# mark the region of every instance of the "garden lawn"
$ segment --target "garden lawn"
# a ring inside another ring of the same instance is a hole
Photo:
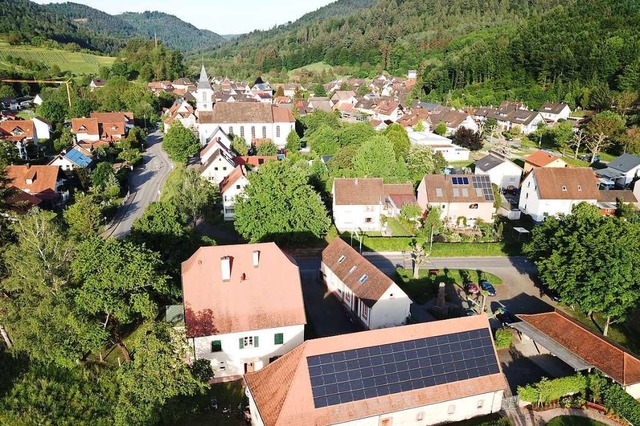
[[[216,384],[212,385],[208,393],[207,398],[215,397],[217,399],[218,409],[212,410],[208,413],[194,416],[184,420],[183,424],[187,426],[238,426],[245,425],[243,418],[242,410],[244,406],[245,398],[242,380]],[[224,407],[231,407],[231,412],[227,414],[222,412]]]
[[[393,236],[396,237],[410,237],[411,233],[395,218],[387,218],[387,225],[390,229]]]
[[[458,422],[448,423],[448,426],[508,426],[512,424],[507,417],[502,417],[499,413],[495,413],[489,415],[477,417],[471,419]]]
[[[585,417],[577,416],[561,416],[553,419],[549,421],[548,426],[604,426],[605,424]]]
[[[431,257],[473,257],[494,256],[517,255],[521,254],[521,246],[517,244],[493,243],[434,243],[431,253]],[[411,237],[364,237],[363,244],[363,250],[367,251],[384,252],[401,252],[410,250]]]
[[[480,270],[448,269],[442,269],[439,274],[429,274],[429,271],[425,269],[420,269],[420,278],[414,280],[412,269],[397,268],[397,272],[398,278],[397,282],[404,292],[415,302],[420,304],[424,304],[430,299],[436,296],[438,289],[439,283],[463,285],[466,282],[472,281],[476,283],[481,280],[486,280],[497,286],[503,282],[500,278],[492,274]]]

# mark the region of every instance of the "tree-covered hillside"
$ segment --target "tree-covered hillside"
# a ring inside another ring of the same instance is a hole
[[[223,74],[244,76],[261,72],[290,70],[321,61],[330,65],[347,67],[354,75],[365,77],[384,71],[397,75],[405,75],[408,69],[418,69],[429,98],[443,100],[452,95],[463,98],[467,104],[494,104],[507,97],[532,100],[534,104],[548,99],[561,100],[568,95],[573,104],[586,90],[592,92],[599,84],[609,90],[624,90],[638,84],[640,69],[639,53],[640,35],[638,31],[640,0],[617,1],[608,0],[379,0],[374,6],[362,8],[350,14],[336,15],[327,13],[306,22],[301,21],[264,32],[253,32],[226,43],[209,55],[211,63]],[[330,9],[351,3],[345,0],[325,7]]]
[[[120,18],[82,4],[69,2],[63,3],[51,3],[43,6],[50,11],[74,21],[77,25],[89,28],[99,32],[106,33],[118,38],[126,38],[138,36],[140,35],[137,29],[127,22]]]
[[[167,47],[185,52],[206,49],[211,49],[225,41],[223,37],[209,30],[201,30],[192,25],[185,22],[174,16],[159,12],[153,12],[135,13],[129,12],[115,16],[125,21],[137,29],[139,35],[148,38],[152,38],[156,37],[164,43]]]
[[[37,45],[45,45],[49,39],[62,45],[74,44],[81,48],[108,53],[115,53],[124,46],[123,42],[112,37],[74,23],[63,16],[45,7],[26,0],[1,0],[0,5],[0,35],[6,38],[12,43],[27,43]]]

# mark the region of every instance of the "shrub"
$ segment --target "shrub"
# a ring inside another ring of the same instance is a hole
[[[210,361],[206,359],[197,359],[191,364],[190,369],[192,373],[193,377],[202,382],[207,383],[214,375],[214,373]]]
[[[501,328],[496,331],[495,336],[495,342],[497,349],[505,349],[510,347],[512,343],[513,336],[511,330],[506,328]]]
[[[518,394],[521,400],[530,402],[540,406],[547,404],[553,401],[557,401],[564,396],[573,395],[579,393],[585,394],[587,387],[587,380],[585,376],[578,374],[577,375],[550,380],[544,377],[537,384],[529,385],[522,387],[518,387]]]
[[[640,403],[625,391],[621,386],[616,383],[611,383],[604,391],[604,405],[617,414],[623,417],[632,424],[640,425]]]

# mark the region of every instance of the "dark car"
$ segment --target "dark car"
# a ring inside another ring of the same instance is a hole
[[[475,294],[479,293],[479,289],[477,284],[471,282],[464,284],[464,289],[467,294]]]
[[[489,296],[496,296],[496,292],[495,288],[489,281],[483,280],[484,281],[480,281],[480,288],[485,291],[486,291]]]
[[[512,323],[516,321],[516,318],[503,306],[499,308],[494,312],[495,317],[504,325]]]

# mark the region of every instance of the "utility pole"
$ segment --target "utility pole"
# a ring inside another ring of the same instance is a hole
[[[65,84],[66,86],[68,102],[69,106],[71,106],[71,100],[69,80],[65,81],[51,80],[27,80],[7,79],[3,79],[2,82],[11,83],[27,83],[50,84]]]

